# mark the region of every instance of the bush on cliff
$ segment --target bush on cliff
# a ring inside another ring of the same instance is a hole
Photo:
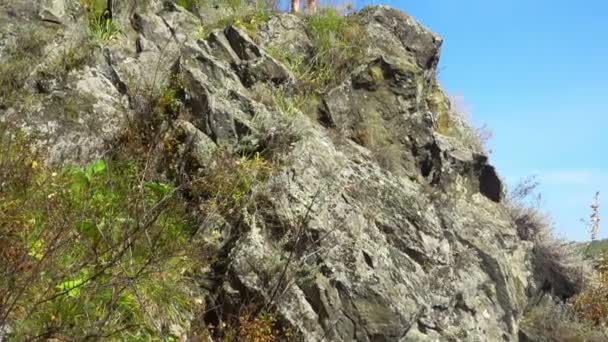
[[[9,331],[9,337],[19,340],[56,338],[61,339],[148,338],[169,337],[174,333],[167,328],[186,324],[193,309],[186,281],[195,254],[194,245],[189,242],[191,231],[183,206],[176,200],[177,190],[169,184],[145,179],[140,166],[129,162],[95,162],[85,167],[72,166],[61,170],[42,165],[38,155],[32,153],[28,139],[12,126],[0,125],[0,255],[0,330]]]

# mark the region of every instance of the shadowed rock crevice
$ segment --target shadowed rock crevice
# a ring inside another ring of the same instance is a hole
[[[500,202],[503,191],[502,182],[499,178],[496,172],[494,167],[490,165],[483,165],[480,174],[479,182],[480,186],[480,192],[485,196],[491,200],[495,202]]]

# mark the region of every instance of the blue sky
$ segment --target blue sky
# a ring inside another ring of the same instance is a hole
[[[608,147],[608,108],[608,2],[601,0],[570,1],[556,0],[357,0],[356,5],[380,3],[403,9],[445,39],[440,66],[440,81],[449,93],[463,97],[468,107],[472,108],[472,118],[476,125],[487,124],[494,133],[489,146],[493,152],[490,158],[510,185],[524,177],[536,174],[539,181],[545,210],[553,216],[557,236],[577,240],[589,239],[587,229],[579,220],[589,216],[589,206],[595,191],[601,191],[600,200],[607,199],[603,212],[608,212],[608,159],[605,151]],[[599,237],[608,238],[608,217],[606,219]]]

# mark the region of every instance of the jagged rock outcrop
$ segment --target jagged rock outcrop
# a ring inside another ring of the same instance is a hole
[[[201,277],[210,310],[204,318],[212,325],[219,319],[218,313],[237,313],[241,305],[254,297],[275,308],[282,322],[305,341],[518,341],[518,322],[527,303],[527,294],[535,285],[531,274],[530,243],[521,241],[502,203],[504,189],[496,171],[478,148],[437,132],[436,91],[436,71],[442,40],[408,15],[385,6],[373,6],[354,14],[369,37],[370,47],[348,78],[323,94],[313,120],[299,112],[298,127],[301,136],[282,158],[284,166],[255,191],[262,197],[256,211],[248,211],[238,226],[227,224],[212,227],[223,235],[217,254],[223,257]],[[255,86],[261,85],[274,91],[298,87],[298,79],[267,51],[277,48],[307,57],[312,43],[301,17],[279,14],[263,25],[256,41],[234,25],[213,31],[204,40],[196,35],[198,16],[168,2],[152,1],[142,9],[119,4],[114,16],[124,29],[116,40],[93,48],[84,61],[48,78],[38,71],[53,63],[52,53],[43,55],[22,86],[31,95],[31,101],[0,105],[0,120],[16,122],[27,131],[41,134],[40,144],[49,149],[49,163],[87,162],[110,154],[132,123],[152,124],[156,118],[146,116],[150,108],[146,94],[160,92],[163,82],[178,74],[180,79],[178,99],[182,114],[163,119],[159,129],[181,129],[190,152],[181,155],[203,168],[217,145],[249,143],[278,129],[284,113],[258,99]],[[68,51],[82,23],[63,14],[58,0],[52,6],[61,22],[50,28],[44,51]],[[4,5],[0,11],[8,24],[1,27],[0,59],[8,58],[5,52],[16,40],[12,27],[19,25],[21,5]],[[372,140],[334,137],[334,131],[366,133]]]

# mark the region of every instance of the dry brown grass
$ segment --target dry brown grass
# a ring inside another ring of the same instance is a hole
[[[538,200],[530,202],[526,199],[533,198],[539,198],[535,195],[538,184],[534,178],[527,178],[520,182],[511,192],[506,204],[508,211],[521,239],[533,243],[533,262],[536,274],[544,290],[550,291],[555,295],[563,299],[568,299],[581,291],[585,282],[589,276],[590,269],[581,252],[575,245],[559,239],[554,236],[552,224],[550,216],[540,211]]]

